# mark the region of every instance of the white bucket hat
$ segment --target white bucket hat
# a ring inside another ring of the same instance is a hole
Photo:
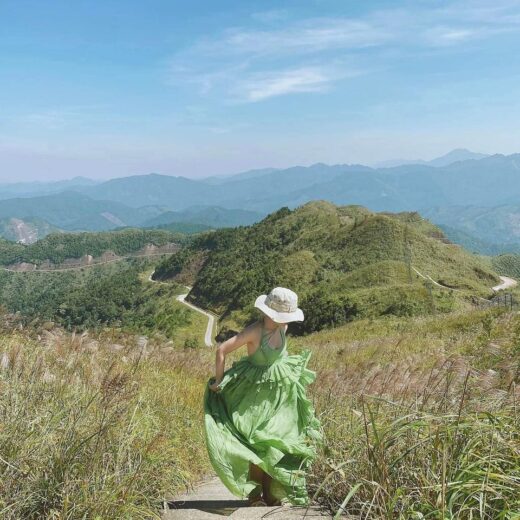
[[[260,295],[256,300],[254,306],[259,309],[276,322],[281,323],[286,323],[294,321],[304,321],[304,316],[303,311],[297,307],[298,302],[298,298],[296,293],[289,289],[281,287],[276,287],[267,295]]]

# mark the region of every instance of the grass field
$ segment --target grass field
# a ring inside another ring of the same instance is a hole
[[[199,478],[207,469],[201,426],[201,382],[206,374],[197,361],[198,351],[175,349],[158,343],[142,341],[114,330],[106,330],[97,336],[67,334],[55,329],[30,336],[22,331],[4,331],[0,336],[0,498],[0,519],[82,518],[105,519],[141,519],[157,517],[162,499]]]
[[[289,350],[312,349],[311,368],[317,371],[318,378],[309,391],[325,430],[326,442],[309,476],[309,489],[334,512],[341,506],[362,518],[516,519],[520,513],[520,422],[518,403],[520,316],[495,309],[438,316],[366,319],[304,337],[290,337]],[[97,335],[70,335],[58,329],[29,332],[5,328],[0,337],[0,385],[2,397],[0,411],[0,518],[151,518],[158,515],[160,500],[200,478],[209,468],[203,440],[202,399],[205,383],[213,371],[213,349],[175,348],[154,338],[147,343],[117,329],[106,329]],[[228,361],[228,365],[244,352],[237,352]]]

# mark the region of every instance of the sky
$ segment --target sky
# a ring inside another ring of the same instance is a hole
[[[0,0],[0,182],[65,179],[79,175],[100,179],[154,172],[195,178],[235,173],[256,168],[306,165],[318,162],[371,164],[395,158],[430,159],[460,146],[484,153],[520,153],[520,0],[424,0],[402,1],[338,0],[152,0],[144,1],[128,0]]]

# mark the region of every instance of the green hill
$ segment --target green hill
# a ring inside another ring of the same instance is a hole
[[[412,315],[452,309],[465,301],[463,297],[471,295],[489,295],[491,286],[499,279],[487,262],[448,242],[441,231],[416,213],[378,214],[360,206],[338,206],[322,201],[315,201],[293,210],[282,208],[253,226],[222,230],[197,236],[186,248],[160,264],[155,272],[158,279],[175,278],[194,285],[188,299],[223,316],[223,325],[234,328],[252,317],[254,296],[268,291],[275,285],[291,287],[300,295],[302,308],[308,317],[300,328],[303,333],[330,325],[335,325],[359,316],[374,316],[387,314]],[[427,287],[413,268],[425,276],[431,276],[435,281],[458,291]]]
[[[86,232],[70,233],[55,233],[48,235],[43,239],[26,246],[3,240],[0,240],[0,265],[7,265],[19,262],[26,262],[38,264],[45,261],[58,265],[67,259],[78,259],[85,255],[90,255],[96,258],[109,251],[121,256],[136,253],[147,245],[160,246],[176,242],[182,242],[183,236],[178,233],[174,233],[164,230],[154,230],[134,229],[130,228],[116,231],[91,233]]]

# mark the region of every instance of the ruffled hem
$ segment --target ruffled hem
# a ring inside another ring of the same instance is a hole
[[[278,359],[270,365],[262,366],[251,363],[248,357],[244,357],[237,361],[233,362],[232,366],[224,373],[224,376],[219,386],[222,391],[230,382],[240,378],[245,378],[252,384],[275,386],[282,386],[294,384],[300,385],[304,387],[314,382],[316,377],[315,372],[307,368],[311,354],[311,350],[304,350],[299,354],[283,356]],[[211,378],[208,385],[214,380]]]

